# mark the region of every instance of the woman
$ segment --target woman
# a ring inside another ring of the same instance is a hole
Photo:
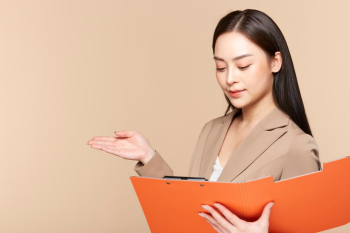
[[[201,131],[190,162],[189,176],[206,178],[210,181],[243,182],[268,176],[273,176],[274,181],[285,179],[321,170],[318,146],[312,135],[305,111],[299,88],[291,56],[286,42],[281,31],[271,18],[261,11],[250,9],[242,11],[235,11],[228,14],[220,20],[215,30],[212,47],[217,70],[216,77],[227,101],[228,105],[225,115],[211,120],[205,124]],[[88,143],[94,148],[108,152],[126,159],[137,160],[135,171],[142,176],[157,177],[161,178],[165,175],[173,175],[173,171],[156,150],[154,150],[146,138],[136,131],[115,131],[116,137],[96,137]],[[265,207],[261,217],[256,222],[247,222],[239,218],[222,205],[218,205],[216,209],[210,206],[203,206],[211,214],[201,213],[217,232],[268,232],[269,218],[270,212],[273,202],[269,202]],[[232,113],[226,113],[232,108]],[[225,217],[220,216],[219,210]]]

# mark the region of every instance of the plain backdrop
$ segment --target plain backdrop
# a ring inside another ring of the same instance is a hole
[[[0,141],[0,231],[8,233],[59,233],[63,232],[78,233],[121,233],[150,232],[130,179],[137,174],[133,170],[136,161],[126,160],[114,155],[90,147],[86,142],[96,136],[114,136],[114,130],[137,130],[147,137],[154,148],[158,150],[177,175],[187,175],[191,155],[201,128],[209,120],[224,115],[227,103],[215,77],[215,64],[211,47],[214,29],[221,18],[231,11],[252,8],[265,12],[277,23],[286,38],[293,60],[302,96],[311,128],[319,146],[322,163],[339,159],[350,155],[348,134],[350,130],[349,90],[350,16],[350,2],[345,0],[341,1],[206,1],[202,0],[184,1],[132,1],[84,0],[28,1],[0,0],[0,98],[1,114]],[[349,224],[325,232],[349,232]]]

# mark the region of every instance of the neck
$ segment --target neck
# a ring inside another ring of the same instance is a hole
[[[253,125],[257,124],[260,120],[264,118],[271,110],[277,107],[275,103],[273,101],[269,101],[263,102],[261,101],[253,105],[247,106],[243,108],[242,107],[241,122],[242,126]]]

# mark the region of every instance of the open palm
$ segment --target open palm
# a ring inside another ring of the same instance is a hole
[[[116,137],[106,136],[95,136],[92,140],[88,141],[88,145],[91,145],[92,148],[99,149],[126,159],[133,160],[141,160],[139,161],[145,160],[145,158],[154,152],[154,150],[147,139],[140,133],[137,131],[128,130],[130,131],[115,131]]]

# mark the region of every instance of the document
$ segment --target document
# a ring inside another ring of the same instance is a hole
[[[152,233],[215,233],[216,231],[207,223],[203,217],[198,216],[199,212],[210,213],[202,208],[202,204],[206,204],[216,208],[213,203],[217,202],[222,204],[240,218],[246,221],[254,221],[260,218],[264,207],[267,203],[272,201],[275,203],[271,210],[269,222],[269,232],[314,233],[344,225],[350,222],[350,155],[324,164],[322,170],[274,182],[272,175],[258,179],[240,183],[226,182],[218,182],[202,180],[176,180],[138,176],[131,176],[130,178],[149,226]]]

